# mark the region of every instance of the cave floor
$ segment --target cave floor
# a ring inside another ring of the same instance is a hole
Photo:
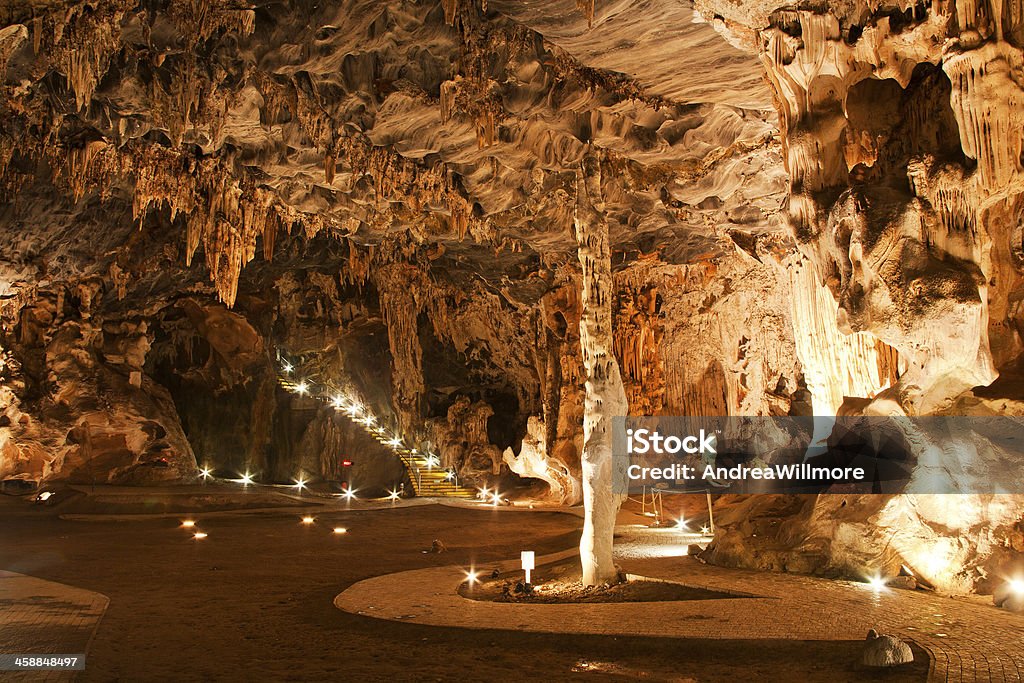
[[[179,523],[185,516],[64,520],[52,511],[29,509],[20,501],[0,496],[0,568],[106,595],[110,601],[89,648],[87,668],[77,680],[136,681],[494,680],[707,681],[743,680],[790,681],[866,680],[854,664],[861,648],[860,639],[835,641],[688,639],[649,636],[517,632],[515,623],[493,623],[494,628],[467,629],[371,618],[338,610],[332,602],[338,593],[365,579],[402,571],[458,565],[484,567],[515,556],[526,546],[543,556],[573,547],[579,539],[580,518],[554,512],[416,505],[377,510],[319,510],[315,524],[303,525],[294,509],[199,516],[199,527],[210,536],[197,542]],[[911,669],[878,675],[869,680],[924,680],[927,663],[917,662]],[[438,555],[424,552],[435,538],[442,540],[449,550]],[[636,619],[642,619],[647,605],[634,605]],[[333,534],[335,526],[345,526],[346,534]]]
[[[734,598],[643,603],[538,604],[467,600],[455,591],[466,578],[460,567],[437,567],[396,573],[361,581],[339,594],[334,603],[341,609],[382,619],[397,619],[472,629],[499,623],[534,631],[562,634],[670,637],[686,642],[698,639],[748,639],[763,646],[767,640],[798,641],[829,640],[847,642],[863,638],[869,629],[898,636],[915,645],[915,664],[924,663],[929,681],[1024,681],[1024,616],[995,608],[990,601],[980,597],[947,597],[923,591],[872,588],[869,584],[771,572],[761,572],[709,566],[685,555],[678,531],[622,525],[617,528],[617,544],[630,552],[618,554],[617,561],[628,574],[677,582],[693,588],[732,594]],[[538,565],[564,560],[576,554],[571,550],[537,558]],[[503,573],[517,569],[517,559],[496,565]],[[862,671],[860,680],[871,680],[870,672]]]

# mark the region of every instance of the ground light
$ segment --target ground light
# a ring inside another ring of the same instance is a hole
[[[1019,596],[1024,597],[1024,579],[1011,579],[1008,583],[1010,590],[1015,596]]]
[[[709,526],[705,525],[701,527],[701,534],[704,535],[708,535],[710,532]]]
[[[390,490],[388,493],[388,498],[392,501],[396,501],[399,499],[400,495],[399,491],[395,490]]]
[[[208,534],[204,532],[200,531],[196,531],[193,535],[193,539],[199,540],[207,538]]]
[[[347,528],[341,527],[336,527],[332,530],[334,534],[346,534],[347,532]]]
[[[347,501],[351,501],[356,499],[356,491],[351,489],[347,489],[343,494],[343,496]]]
[[[295,488],[297,488],[300,492],[306,487],[306,483],[304,479],[300,478],[295,480]]]
[[[480,573],[472,569],[468,570],[465,570],[464,573],[466,576],[467,583],[471,586],[478,582],[479,576]]]
[[[298,385],[297,384],[295,388],[296,392],[300,395],[306,395],[309,389],[308,384],[304,381],[300,381]]]
[[[682,530],[688,531],[689,529],[686,521],[684,518],[680,518],[677,522],[676,526],[678,530],[684,531]]]
[[[885,579],[879,575],[875,575],[868,580],[868,584],[874,591],[879,592],[886,589],[887,583]]]
[[[211,476],[211,471],[209,468],[205,467],[200,470],[200,476],[205,480],[210,478]]]
[[[244,485],[249,485],[253,483],[253,476],[250,472],[246,472],[241,476],[240,482]]]
[[[312,516],[304,516],[301,520],[302,523],[307,525],[312,524],[315,522],[315,518]]]
[[[196,523],[194,520],[185,520],[180,524],[184,528],[194,528]]]

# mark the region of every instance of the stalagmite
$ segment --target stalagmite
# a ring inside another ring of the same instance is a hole
[[[590,153],[584,159],[582,171],[577,172],[574,225],[583,280],[581,292],[582,312],[580,331],[582,358],[587,372],[582,462],[585,521],[580,547],[584,585],[595,585],[616,580],[617,573],[612,554],[614,526],[622,496],[613,491],[612,418],[626,415],[628,408],[618,364],[613,351],[612,310],[613,285],[608,228],[601,191],[600,161]]]

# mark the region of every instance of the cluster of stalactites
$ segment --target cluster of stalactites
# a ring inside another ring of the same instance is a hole
[[[658,414],[662,407],[665,390],[660,344],[663,332],[663,321],[657,310],[658,291],[656,286],[650,285],[638,290],[628,288],[619,290],[619,305],[616,310],[614,344],[614,353],[620,364],[628,402],[634,414]]]
[[[471,230],[471,223],[478,220],[474,217],[472,203],[459,188],[453,174],[441,163],[425,165],[404,157],[391,149],[373,144],[358,133],[336,129],[335,124],[312,94],[290,82],[282,83],[258,74],[253,80],[264,101],[264,121],[272,123],[280,119],[286,111],[292,113],[307,137],[323,153],[326,184],[333,184],[340,163],[353,177],[367,176],[372,179],[377,201],[401,201],[414,213],[431,213],[439,210],[448,215],[452,229],[461,241],[469,233],[485,232],[485,230]]]
[[[56,163],[58,152],[54,152],[55,181],[65,181],[76,200],[92,189],[107,192],[125,182],[130,185],[133,199],[133,217],[140,222],[153,207],[168,206],[172,220],[180,213],[186,217],[186,264],[190,265],[197,250],[202,245],[207,268],[221,300],[230,306],[235,302],[241,269],[255,257],[257,240],[262,237],[264,258],[271,259],[278,230],[289,230],[294,222],[301,221],[309,233],[321,229],[324,223],[316,217],[301,215],[280,203],[272,192],[255,184],[244,176],[240,181],[222,160],[210,158],[198,159],[171,149],[131,144],[120,148],[95,140],[80,148],[69,150],[63,164]]]
[[[81,110],[88,106],[98,84],[108,69],[111,57],[121,48],[122,25],[131,13],[136,11],[138,3],[131,0],[114,0],[101,3],[79,3],[36,15],[30,21],[33,48],[37,61],[34,70],[39,77],[52,69],[64,74],[74,95],[77,108]],[[243,35],[250,35],[255,27],[255,13],[250,7],[241,7],[218,0],[185,0],[171,4],[168,14],[186,44],[185,55],[191,54],[199,43],[222,31],[228,31]]]

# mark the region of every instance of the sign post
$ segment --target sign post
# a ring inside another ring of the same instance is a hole
[[[522,568],[525,572],[525,583],[530,586],[531,580],[531,572],[535,567],[535,551],[521,551],[521,558]]]

